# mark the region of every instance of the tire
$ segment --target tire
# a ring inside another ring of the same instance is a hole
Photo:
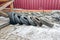
[[[15,21],[21,25],[23,24],[20,19],[21,17],[21,15],[15,15]]]
[[[37,26],[33,21],[31,18],[33,17],[28,16],[28,20],[30,24],[30,25]]]
[[[8,13],[10,21],[10,24],[14,24],[13,25],[17,24],[14,19],[14,17],[15,13],[13,11],[12,13]]]
[[[21,18],[20,19],[23,24],[29,25],[29,24],[28,20],[26,16],[21,16]]]

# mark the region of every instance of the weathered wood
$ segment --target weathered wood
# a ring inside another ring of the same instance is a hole
[[[10,12],[13,12],[13,3],[11,3],[10,6]]]
[[[1,16],[8,17],[7,13],[6,13],[2,11],[0,11],[0,15],[1,14],[3,15]]]
[[[9,25],[9,22],[5,23],[1,25],[0,24],[0,29],[1,29]]]
[[[10,1],[6,3],[2,6],[1,5],[0,10],[3,10],[4,9],[12,3],[14,2],[12,1],[14,0]]]
[[[10,0],[8,0],[0,0],[0,2],[6,2]]]
[[[5,12],[1,11],[6,8],[6,7],[10,5],[11,11],[13,11],[13,1],[15,0],[7,0],[9,1],[7,2],[6,2],[0,5],[0,14],[4,14],[2,15],[6,17],[8,16]],[[0,0],[0,2],[3,1],[1,2],[6,1],[8,1],[6,0]]]

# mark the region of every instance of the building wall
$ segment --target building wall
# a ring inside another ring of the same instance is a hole
[[[26,9],[37,9],[35,10],[44,9],[51,9],[49,10],[56,9],[60,9],[60,0],[15,0],[14,5],[15,8],[19,8]]]
[[[18,8],[25,9],[29,9],[32,10],[30,9],[35,10],[47,9],[45,10],[50,9],[48,10],[56,9],[60,9],[60,0],[15,0],[14,3],[14,8]]]

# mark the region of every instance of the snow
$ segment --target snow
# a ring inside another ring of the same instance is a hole
[[[18,25],[14,25],[12,26],[16,28],[16,30],[14,30],[14,31],[9,34],[11,34],[22,37],[24,40],[26,40],[23,38],[27,38],[25,39],[29,40],[27,39],[32,40],[60,40],[60,24],[55,22],[56,21],[52,20],[54,21],[54,26],[51,28],[45,25],[41,26],[43,27],[34,26],[30,25],[32,26],[22,25],[20,25],[16,24]],[[50,17],[50,20],[54,19],[49,16],[47,16],[47,18]],[[1,18],[1,17],[0,16],[0,18]],[[5,20],[5,19],[4,18],[4,20]]]

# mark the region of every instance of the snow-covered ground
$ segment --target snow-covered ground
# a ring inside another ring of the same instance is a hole
[[[53,16],[53,14],[47,14],[43,18],[45,17],[49,20],[55,25],[51,28],[45,25],[43,25],[42,27],[34,26],[31,25],[31,26],[27,26],[27,25],[19,25],[17,24],[17,25],[10,25],[0,30],[0,40],[60,40],[60,21],[56,19],[55,19],[55,17],[60,17],[60,15],[58,15],[58,14],[54,13],[54,16]],[[4,21],[5,20],[6,21],[6,19],[4,17],[0,17],[0,21]],[[52,17],[54,17],[52,18]],[[0,23],[0,24],[2,24]],[[7,20],[8,20],[8,19]]]

